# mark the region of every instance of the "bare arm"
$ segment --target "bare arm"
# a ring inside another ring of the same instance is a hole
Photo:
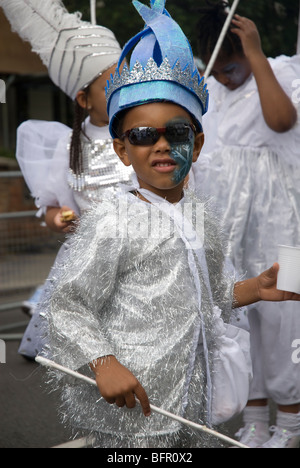
[[[260,38],[258,31],[254,23],[250,20],[235,14],[235,18],[232,22],[236,27],[231,30],[240,37],[245,55],[248,59],[257,84],[263,115],[268,126],[275,132],[282,133],[292,129],[297,121],[297,112],[291,100],[282,88],[277,80],[269,63],[262,50]]]
[[[288,301],[300,301],[300,295],[294,293],[277,290],[276,286],[277,284],[277,279],[279,268],[279,264],[275,263],[272,267],[256,277],[236,283],[234,289],[234,295],[235,301],[232,307],[236,308],[246,306],[262,300],[265,301],[277,302]]]

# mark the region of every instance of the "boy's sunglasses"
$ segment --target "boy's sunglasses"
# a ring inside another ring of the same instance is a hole
[[[175,123],[168,126],[160,128],[148,127],[139,127],[128,130],[121,136],[121,140],[127,137],[129,141],[132,145],[139,146],[150,146],[156,143],[159,139],[162,134],[164,135],[168,142],[172,144],[177,143],[183,143],[189,141],[192,136],[196,133],[196,128],[193,124],[183,123]]]

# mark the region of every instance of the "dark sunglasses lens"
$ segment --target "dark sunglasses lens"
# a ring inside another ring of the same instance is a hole
[[[147,127],[142,127],[138,128],[132,129],[128,137],[130,142],[132,145],[136,145],[145,146],[154,144],[159,138],[159,134],[155,128]]]
[[[166,136],[167,140],[171,143],[180,143],[188,141],[192,132],[192,130],[189,125],[185,124],[174,124],[166,128]]]

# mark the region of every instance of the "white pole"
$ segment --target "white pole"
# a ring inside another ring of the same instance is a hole
[[[152,405],[150,405],[151,410],[154,412],[167,417],[181,423],[194,429],[199,430],[206,433],[216,437],[239,448],[250,448],[243,444],[242,444],[237,441],[204,426],[185,419]],[[46,367],[50,367],[69,375],[84,381],[92,385],[97,387],[96,381],[90,378],[58,364],[42,357],[38,356],[35,360],[38,363]]]
[[[204,76],[205,81],[206,81],[211,72],[212,69],[219,53],[225,37],[226,35],[232,20],[234,14],[236,10],[240,0],[234,0],[234,2],[226,20],[216,45],[213,53],[205,71]]]
[[[96,13],[96,0],[90,0],[90,4],[91,18],[91,23],[92,25],[96,25],[97,24]]]

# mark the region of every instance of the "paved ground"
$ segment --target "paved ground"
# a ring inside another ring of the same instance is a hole
[[[70,438],[70,434],[61,426],[57,413],[57,395],[48,393],[43,382],[43,370],[36,363],[28,361],[18,354],[19,341],[6,341],[6,364],[0,364],[0,448],[49,448],[67,442]],[[0,312],[1,327],[8,323],[20,323],[27,319],[24,313],[19,310],[12,310],[8,312]],[[21,333],[25,330],[24,326],[9,331],[11,333]]]
[[[1,291],[15,291],[17,286],[18,289],[33,288],[38,284],[42,284],[47,277],[55,259],[56,254],[54,251],[49,253],[27,253],[6,255],[3,259],[1,257],[0,268],[0,279]]]

